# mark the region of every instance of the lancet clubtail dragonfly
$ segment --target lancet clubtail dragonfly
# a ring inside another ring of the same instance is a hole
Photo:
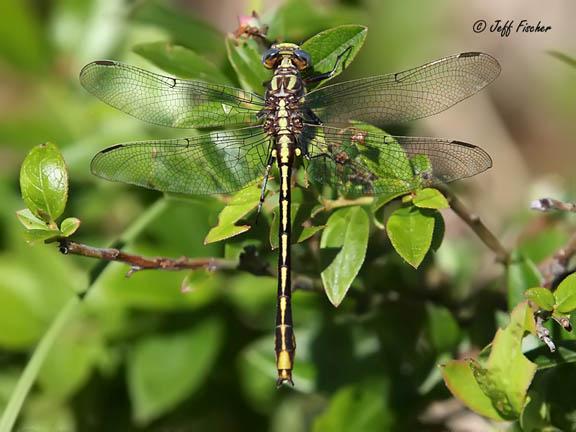
[[[477,174],[491,167],[491,158],[480,148],[464,142],[436,138],[389,136],[375,129],[350,127],[350,120],[378,125],[411,120],[436,114],[476,93],[496,78],[500,70],[498,62],[486,53],[470,52],[446,57],[403,72],[360,79],[320,87],[306,93],[306,85],[328,78],[336,71],[341,55],[330,72],[304,79],[301,74],[312,66],[310,55],[292,43],[277,43],[263,53],[262,64],[274,72],[263,96],[228,86],[196,81],[187,81],[160,75],[114,61],[96,61],[84,67],[80,75],[81,85],[104,102],[142,120],[159,125],[181,128],[195,128],[243,126],[179,139],[133,142],[114,145],[97,153],[91,164],[92,173],[105,179],[133,184],[165,192],[192,194],[224,194],[237,191],[263,178],[260,206],[264,197],[266,183],[272,164],[277,163],[280,176],[279,205],[280,209],[277,310],[275,347],[278,384],[291,383],[296,344],[292,326],[290,245],[291,241],[291,178],[295,161],[303,159],[309,178],[352,195],[406,193],[433,181],[448,182]],[[412,168],[412,178],[406,178],[405,167]]]

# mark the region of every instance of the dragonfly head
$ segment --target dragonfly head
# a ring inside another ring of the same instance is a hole
[[[262,55],[262,62],[265,67],[272,70],[280,65],[293,65],[299,70],[303,70],[311,66],[312,63],[310,55],[305,51],[301,49],[298,45],[289,43],[278,43],[280,44],[275,44]]]

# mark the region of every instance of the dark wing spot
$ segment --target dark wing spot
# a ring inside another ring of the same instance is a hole
[[[174,78],[170,78],[172,82],[171,87],[175,87],[176,85],[176,80]]]
[[[115,61],[105,60],[100,60],[93,62],[98,65],[111,66],[116,65],[116,63]]]
[[[452,140],[454,141],[450,141],[454,144],[457,144],[463,146],[471,148],[478,148],[478,147],[472,144],[456,140]]]
[[[105,149],[100,152],[102,154],[109,152],[118,148],[121,148],[125,146],[122,144],[118,144],[113,146],[112,146]]]
[[[466,53],[462,53],[457,56],[461,58],[466,57],[474,57],[479,56],[483,53],[479,52],[464,52]]]

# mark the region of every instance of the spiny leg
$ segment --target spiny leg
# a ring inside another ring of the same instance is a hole
[[[270,172],[272,166],[275,162],[275,158],[271,152],[268,160],[265,171],[264,179],[262,184],[260,197],[257,209],[257,213],[255,218],[254,225],[256,225],[258,221],[261,211],[265,197],[266,188]]]
[[[339,64],[340,60],[347,54],[351,51],[352,47],[349,46],[340,54],[338,56],[333,67],[330,71],[314,76],[304,79],[304,84],[309,84],[321,81],[327,79],[331,77],[335,74]]]

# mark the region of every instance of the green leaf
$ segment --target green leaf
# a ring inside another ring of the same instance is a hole
[[[416,206],[421,208],[438,209],[444,209],[449,207],[448,201],[441,192],[436,189],[432,188],[425,188],[417,191],[412,201]]]
[[[507,267],[507,276],[508,308],[511,310],[518,304],[524,300],[524,293],[527,289],[541,286],[541,276],[538,269],[532,261],[521,254],[517,251],[513,251],[510,262]]]
[[[233,196],[228,204],[220,213],[218,219],[218,224],[210,230],[204,241],[205,244],[223,240],[240,234],[250,229],[250,225],[236,225],[237,222],[257,207],[260,195],[260,189],[253,187],[246,187]]]
[[[459,379],[455,381],[453,376],[445,378],[450,390],[471,408],[482,414],[490,417],[511,420],[518,419],[525,404],[528,389],[538,367],[524,356],[522,350],[522,341],[526,332],[535,333],[535,325],[532,311],[527,302],[523,302],[512,311],[509,325],[504,329],[499,329],[492,343],[489,357],[485,365],[473,360],[469,360],[468,365],[475,382],[485,396],[489,399],[492,406],[497,412],[497,417],[487,409],[485,398],[481,397],[476,390],[476,386],[471,382],[469,372],[464,370],[459,363],[457,367],[457,374]],[[449,362],[452,364],[461,362]]]
[[[199,389],[206,378],[215,360],[223,341],[223,324],[218,320],[211,318],[196,325],[190,330],[176,334],[152,336],[139,341],[128,361],[128,387],[134,410],[134,419],[141,424],[146,424],[162,415]]]
[[[81,222],[78,218],[71,217],[63,220],[60,226],[60,230],[62,234],[64,237],[68,237],[75,233],[79,227]]]
[[[321,32],[306,41],[301,45],[302,49],[309,53],[312,59],[313,72],[312,76],[331,71],[333,68],[339,55],[349,50],[341,59],[335,72],[331,77],[320,82],[320,85],[337,76],[352,62],[363,45],[367,34],[367,27],[359,25],[342,25]]]
[[[204,54],[216,60],[221,60],[224,56],[224,48],[222,44],[222,34],[204,21],[183,12],[182,9],[172,9],[162,5],[157,2],[143,2],[136,7],[133,17],[137,22],[154,25],[164,30],[171,36],[172,42],[185,46],[199,53]]]
[[[205,81],[215,83],[229,84],[230,82],[220,69],[207,59],[199,55],[195,52],[182,46],[172,44],[168,42],[153,42],[134,46],[133,51],[163,70],[180,78]]]
[[[526,331],[534,332],[535,325],[532,311],[526,302],[520,304],[512,311],[509,325],[504,329],[499,329],[492,343],[492,347],[486,368],[489,374],[491,383],[490,387],[493,401],[496,407],[502,415],[509,419],[518,418],[523,408],[528,388],[534,376],[537,366],[526,358],[522,351],[522,341]]]
[[[364,262],[368,240],[369,230],[369,217],[360,206],[339,209],[331,215],[322,234],[320,247],[322,266],[323,270],[321,276],[326,294],[333,305],[338,306],[341,302]]]
[[[39,218],[35,215],[28,209],[23,209],[16,212],[16,216],[23,226],[28,230],[47,230],[54,231],[54,229],[49,226],[46,222]]]
[[[553,310],[555,301],[554,296],[550,290],[545,288],[538,287],[534,288],[530,288],[524,292],[524,296],[529,300],[535,303],[540,309],[544,310],[549,311]]]
[[[66,166],[63,158],[57,147],[51,142],[34,147],[28,154],[22,164],[20,172],[20,186],[23,200],[32,213],[48,223],[53,223],[63,212],[65,208],[68,194],[68,176]]]
[[[326,410],[315,419],[313,427],[313,432],[323,432],[327,431],[334,432],[379,431],[390,431],[394,422],[393,413],[388,400],[388,384],[380,380],[373,381],[342,388],[333,395]]]
[[[555,310],[560,313],[569,313],[575,309],[576,309],[576,273],[572,273],[564,279],[562,281],[557,288],[554,293],[555,303]]]
[[[257,43],[253,39],[243,40],[237,40],[230,38],[226,38],[226,46],[229,60],[237,74],[242,87],[247,90],[260,94],[263,92],[264,86],[271,78],[272,72],[264,67],[261,62],[261,57],[262,53]]]
[[[505,420],[494,407],[490,398],[483,392],[475,378],[472,370],[470,366],[470,360],[452,360],[442,366],[442,374],[445,382],[451,393],[472,410],[486,417],[496,420]]]
[[[415,268],[419,266],[430,248],[434,231],[435,219],[433,213],[427,210],[423,210],[413,206],[406,206],[398,209],[392,213],[387,222],[386,229],[389,237],[396,251],[411,265]]]
[[[450,311],[445,307],[428,304],[426,308],[428,317],[428,324],[427,329],[429,333],[432,344],[436,352],[439,353],[447,352],[453,350],[458,344],[460,340],[460,330],[457,322]]]

